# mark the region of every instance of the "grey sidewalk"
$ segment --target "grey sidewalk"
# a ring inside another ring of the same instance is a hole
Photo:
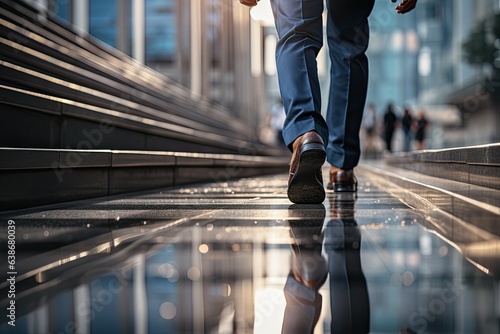
[[[322,305],[315,333],[334,331],[338,314],[332,314],[331,310],[351,310],[355,301],[338,297],[337,282],[351,288],[365,276],[370,308],[368,314],[351,313],[351,324],[358,317],[369,317],[371,333],[417,332],[456,333],[498,333],[498,261],[500,245],[498,229],[488,229],[455,217],[428,201],[420,207],[410,204],[400,194],[409,193],[389,177],[382,177],[366,164],[358,171],[360,185],[357,198],[329,193],[323,205],[293,205],[286,197],[286,175],[245,178],[237,181],[208,183],[73,203],[68,205],[22,212],[1,219],[5,226],[8,218],[16,222],[17,262],[17,325],[14,332],[23,333],[30,327],[37,332],[65,332],[69,326],[88,332],[99,333],[112,331],[143,333],[278,333],[281,327],[286,303],[283,292],[289,273],[294,271],[304,279],[319,272],[315,266],[326,261],[329,279],[321,286]],[[2,286],[2,308],[7,300],[7,283]],[[352,257],[361,259],[361,268],[353,268]],[[339,255],[346,267],[338,267]],[[7,324],[2,323],[0,330],[8,329]],[[45,315],[44,321],[36,315]]]

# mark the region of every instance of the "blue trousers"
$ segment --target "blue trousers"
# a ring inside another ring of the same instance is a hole
[[[350,170],[358,164],[360,156],[360,145],[359,134],[366,97],[368,78],[368,61],[365,54],[369,38],[368,17],[374,5],[374,0],[326,0],[328,13],[327,18],[327,37],[331,67],[331,79],[326,121],[321,114],[321,96],[316,57],[323,44],[323,25],[322,18],[324,0],[271,0],[278,36],[276,55],[278,76],[281,95],[287,116],[283,127],[283,138],[289,149],[296,138],[305,133],[313,130],[319,133],[327,146],[327,162],[336,167]]]

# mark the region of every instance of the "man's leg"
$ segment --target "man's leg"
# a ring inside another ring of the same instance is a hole
[[[289,148],[298,137],[309,131],[316,131],[322,138],[325,144],[328,138],[328,131],[327,126],[321,114],[321,104],[320,87],[318,78],[316,57],[322,46],[323,38],[322,22],[323,0],[272,0],[272,7],[279,39],[276,48],[276,59],[280,91],[287,116],[284,125],[283,132],[284,142]]]
[[[327,30],[329,51],[331,62],[331,80],[327,119],[329,131],[329,137],[327,147],[327,161],[333,166],[345,170],[351,170],[358,164],[360,156],[360,147],[359,134],[366,98],[368,79],[368,62],[365,52],[368,46],[369,36],[368,17],[372,10],[375,0],[362,0],[358,1],[346,0],[328,0],[328,15]]]
[[[328,137],[327,125],[321,114],[321,100],[316,57],[322,46],[323,35],[322,24],[323,0],[272,0],[272,6],[279,38],[276,50],[277,69],[281,95],[286,113],[283,131],[284,142],[293,153],[290,165],[290,172],[288,186],[288,198],[295,203],[321,203],[325,197],[321,168],[326,159],[325,144]]]

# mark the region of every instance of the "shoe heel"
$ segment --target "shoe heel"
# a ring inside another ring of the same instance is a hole
[[[313,151],[318,151],[325,152],[326,155],[326,152],[324,147],[325,146],[319,143],[307,143],[302,146],[300,150],[300,154],[304,153],[303,152],[312,150]]]
[[[300,153],[300,158],[301,164],[306,165],[312,168],[320,168],[324,163],[326,159],[326,152],[323,145],[316,143],[309,143],[311,144],[306,144],[301,148]]]

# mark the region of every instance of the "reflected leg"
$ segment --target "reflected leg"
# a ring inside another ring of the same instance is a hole
[[[324,248],[328,257],[328,269],[330,277],[330,281],[331,333],[368,333],[370,329],[370,309],[368,292],[366,280],[362,270],[360,254],[361,238],[361,232],[354,218],[354,212],[355,197],[342,199],[338,197],[332,197],[330,203],[330,215],[332,219],[326,224],[324,232]]]
[[[321,312],[322,304],[322,297],[318,291],[324,283],[327,277],[326,261],[322,254],[322,229],[326,212],[323,205],[311,206],[292,205],[289,209],[289,219],[292,253],[291,270],[284,288],[286,304],[282,328],[282,333],[288,334],[292,333],[303,334],[313,333]]]

